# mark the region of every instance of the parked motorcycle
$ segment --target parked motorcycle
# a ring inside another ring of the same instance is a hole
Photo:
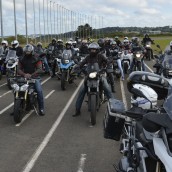
[[[11,88],[11,83],[10,79],[16,76],[17,74],[18,57],[16,54],[16,51],[14,50],[8,50],[8,53],[6,57],[6,71],[7,85],[10,90]]]
[[[5,68],[4,67],[4,63],[6,58],[4,54],[3,53],[3,49],[4,48],[0,47],[0,81],[2,78],[2,76],[4,72]]]
[[[93,63],[95,64],[88,64],[87,69],[88,77],[86,81],[86,82],[88,89],[87,96],[88,94],[88,110],[90,113],[91,124],[94,125],[96,124],[96,116],[98,109],[99,111],[100,106],[104,101],[104,92],[102,87],[101,78],[103,74],[105,69],[100,70],[99,67],[98,63]]]
[[[74,68],[73,70],[75,64],[73,60],[71,59],[71,55],[67,53],[63,53],[61,60],[60,66],[61,78],[61,88],[62,90],[66,90],[67,83],[71,84],[76,79],[76,75],[78,75],[74,72]]]
[[[11,87],[13,88],[14,98],[14,110],[13,114],[14,120],[15,123],[19,123],[21,122],[25,112],[29,110],[34,109],[37,114],[38,114],[37,107],[38,109],[37,94],[34,87],[35,81],[35,79],[28,79],[21,77],[16,77],[11,80],[12,84]]]
[[[121,63],[123,68],[124,74],[127,74],[130,68],[130,65],[133,58],[133,54],[128,50],[124,50],[121,55]]]

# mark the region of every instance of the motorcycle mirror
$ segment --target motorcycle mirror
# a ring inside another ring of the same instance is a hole
[[[160,45],[157,45],[157,48],[160,48]]]

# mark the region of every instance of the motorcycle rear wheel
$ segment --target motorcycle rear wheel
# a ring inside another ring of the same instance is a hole
[[[96,100],[96,95],[91,95],[90,98],[90,112],[91,110],[90,116],[91,120],[91,124],[94,125],[96,124],[96,116],[97,108],[96,103],[97,105]]]
[[[22,110],[23,112],[22,108],[23,110],[22,105],[22,100],[20,99],[16,99],[14,103],[14,122],[16,123],[20,123],[22,119]]]

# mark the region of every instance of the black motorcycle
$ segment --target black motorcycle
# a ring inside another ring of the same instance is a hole
[[[96,117],[97,111],[98,111],[101,104],[102,103],[104,102],[104,93],[102,85],[101,78],[105,70],[105,69],[100,70],[99,67],[98,63],[93,63],[95,64],[88,64],[87,71],[88,74],[86,82],[88,90],[87,94],[88,96],[88,111],[90,112],[91,124],[94,125],[96,124]]]
[[[28,79],[21,77],[16,77],[11,80],[12,84],[11,87],[12,85],[14,96],[14,110],[13,115],[15,123],[19,123],[21,122],[24,115],[24,112],[28,111],[32,109],[34,109],[37,114],[38,114],[37,107],[38,102],[37,101],[37,94],[34,87],[35,81],[35,79]]]

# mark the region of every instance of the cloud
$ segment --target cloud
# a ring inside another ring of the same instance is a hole
[[[152,8],[142,8],[139,10],[135,11],[136,14],[145,15],[155,15],[160,14],[160,11],[157,10]]]

